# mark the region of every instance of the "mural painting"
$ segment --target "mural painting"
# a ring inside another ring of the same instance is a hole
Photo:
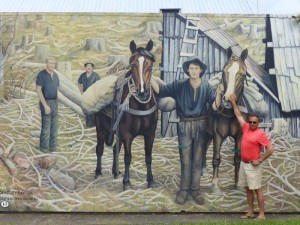
[[[166,10],[159,14],[77,14],[63,13],[29,14],[0,14],[1,39],[0,58],[0,191],[1,211],[96,212],[247,212],[246,192],[237,183],[240,160],[240,145],[241,131],[229,101],[230,94],[235,93],[239,107],[244,115],[255,114],[260,117],[260,125],[272,142],[274,153],[262,163],[263,171],[262,181],[265,198],[265,211],[270,212],[300,212],[300,206],[300,162],[300,103],[299,99],[300,75],[299,22],[293,17],[258,15],[254,16],[232,15],[183,15],[178,12]],[[201,81],[212,88],[213,98],[205,103],[207,126],[206,133],[195,138],[203,144],[201,159],[195,166],[202,178],[189,188],[198,187],[202,197],[191,191],[183,201],[178,200],[178,191],[186,184],[182,172],[185,147],[180,140],[182,133],[177,127],[180,122],[180,103],[176,98],[181,92],[168,96],[164,88],[173,83],[185,81],[194,75],[185,63],[196,59],[201,62]],[[49,112],[41,100],[38,86],[45,88],[38,75],[42,70],[50,68],[57,77],[59,84],[53,96],[47,97],[43,91],[45,102],[56,101],[58,114],[57,143],[43,149],[40,145],[43,116],[42,111]],[[95,79],[85,86],[88,82],[83,80],[82,74]],[[235,79],[228,78],[236,68]],[[160,91],[155,90],[155,85],[159,85]]]

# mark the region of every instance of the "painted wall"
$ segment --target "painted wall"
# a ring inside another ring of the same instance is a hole
[[[96,166],[96,128],[86,128],[83,114],[80,107],[80,95],[77,86],[77,79],[84,70],[84,63],[90,61],[95,64],[95,71],[103,78],[129,68],[129,42],[134,39],[138,46],[145,46],[150,38],[154,43],[153,53],[156,59],[152,72],[169,82],[175,77],[163,67],[170,64],[171,52],[164,46],[166,38],[175,40],[179,34],[166,37],[166,18],[164,14],[84,14],[52,13],[50,14],[0,14],[2,52],[0,56],[5,63],[1,68],[0,121],[0,211],[55,211],[78,212],[178,212],[182,211],[197,212],[239,212],[246,211],[246,199],[244,191],[234,189],[233,142],[230,138],[224,142],[221,150],[222,158],[219,175],[219,182],[222,193],[216,194],[211,192],[212,178],[212,144],[208,148],[207,159],[208,175],[201,178],[200,187],[206,201],[204,205],[197,205],[190,199],[183,205],[177,205],[174,200],[180,181],[180,164],[177,137],[162,137],[161,132],[166,120],[159,120],[153,151],[153,174],[158,188],[147,189],[146,170],[142,138],[135,139],[132,148],[131,179],[133,189],[122,191],[122,179],[113,179],[112,170],[112,148],[106,147],[103,155],[102,176],[94,180],[94,173]],[[263,164],[263,186],[266,202],[266,212],[300,212],[300,186],[298,176],[300,169],[300,139],[291,136],[287,129],[272,127],[276,130],[266,129],[276,152]],[[57,69],[63,77],[61,81],[66,90],[59,90],[66,97],[60,97],[59,110],[59,145],[56,153],[46,154],[39,151],[40,112],[38,104],[38,98],[35,93],[35,79],[39,71],[45,68],[45,58],[50,55],[56,57],[58,61]],[[237,42],[243,48],[248,48],[249,56],[259,65],[265,64],[265,15],[249,17],[236,15],[206,15],[209,19]],[[121,149],[120,162],[120,172],[124,172],[123,153]],[[201,56],[205,60],[209,51],[202,50]],[[209,76],[213,76],[215,68],[211,63]],[[172,55],[180,54],[180,41],[177,50]],[[44,165],[45,160],[50,160],[50,165]],[[218,65],[218,73],[223,65]],[[263,91],[259,86],[259,93]],[[169,29],[176,28],[172,25]]]

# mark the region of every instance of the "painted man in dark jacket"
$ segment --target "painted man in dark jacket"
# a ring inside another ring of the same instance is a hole
[[[79,78],[78,81],[78,86],[81,93],[82,94],[93,84],[98,80],[100,79],[98,74],[97,73],[93,71],[94,65],[93,63],[89,62],[87,63],[85,63],[84,66],[86,70],[86,72],[82,73]],[[88,114],[90,115],[86,115],[86,127],[94,127],[95,125],[95,114]]]
[[[214,91],[209,83],[201,79],[206,70],[207,66],[197,58],[193,58],[183,64],[183,71],[190,77],[187,79],[177,80],[170,84],[166,85],[157,85],[155,82],[151,81],[152,87],[159,97],[171,97],[175,99],[177,116],[180,117],[180,121],[177,127],[179,146],[179,150],[181,165],[181,174],[180,189],[176,196],[176,202],[183,205],[186,201],[189,192],[197,204],[204,204],[204,199],[200,191],[200,181],[202,164],[203,152],[206,147],[206,143],[208,124],[208,106],[211,106],[215,98]]]

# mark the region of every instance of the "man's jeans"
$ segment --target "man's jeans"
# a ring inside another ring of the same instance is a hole
[[[198,120],[200,121],[179,122],[177,130],[178,134],[179,146],[179,151],[181,163],[181,180],[180,189],[187,190],[200,190],[200,181],[202,166],[203,152],[206,147],[207,139],[207,120]]]
[[[51,109],[51,113],[47,115],[45,114],[45,110],[43,105],[40,103],[41,116],[42,124],[40,138],[40,150],[43,151],[48,151],[49,149],[56,150],[57,143],[58,125],[58,109],[57,100],[46,100],[46,102]]]

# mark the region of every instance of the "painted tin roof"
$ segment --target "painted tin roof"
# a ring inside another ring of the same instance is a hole
[[[248,3],[248,1],[242,0],[183,0],[151,0],[147,1],[143,0],[86,0],[82,1],[74,0],[53,0],[49,1],[43,0],[0,0],[1,7],[0,11],[3,12],[114,12],[137,13],[159,13],[161,9],[179,9],[183,13],[206,13],[229,14],[250,14],[254,12]]]
[[[279,99],[281,103],[282,107],[282,111],[287,112],[297,111],[300,110],[300,102],[299,98],[300,94],[300,23],[295,19],[290,16],[277,15],[270,16],[272,38],[272,42],[274,53],[274,58],[275,72]]]

